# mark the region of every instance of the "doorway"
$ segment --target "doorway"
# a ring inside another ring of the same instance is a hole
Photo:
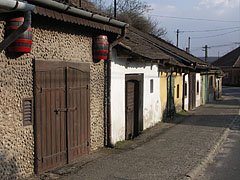
[[[125,94],[126,92],[125,99],[125,139],[127,140],[132,139],[137,136],[139,135],[140,131],[142,131],[143,127],[142,122],[142,101],[143,97],[142,93],[143,79],[143,75],[141,74],[134,74],[132,75],[126,75],[125,78]]]
[[[89,87],[90,71],[89,64],[85,63],[85,64],[61,62],[35,61],[34,87],[35,107],[35,122],[34,126],[35,140],[35,167],[36,173],[41,173],[46,171],[63,165],[71,162],[83,155],[89,152],[90,127],[89,118]]]

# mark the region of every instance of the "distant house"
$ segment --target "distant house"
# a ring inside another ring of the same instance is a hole
[[[163,90],[160,83],[160,69],[164,67],[163,62],[169,62],[170,57],[150,43],[149,43],[133,31],[128,30],[126,36],[122,42],[120,43],[113,49],[111,61],[111,87],[110,91],[111,109],[111,122],[108,123],[111,125],[109,133],[111,144],[114,145],[119,141],[131,139],[138,135],[141,131],[154,125],[158,122],[160,122],[162,117],[161,108],[160,92]]]
[[[159,38],[153,37],[149,35],[146,37],[151,41],[164,52],[168,55],[173,58],[178,62],[182,64],[185,68],[181,67],[182,71],[178,71],[178,73],[173,73],[170,79],[168,75],[168,87],[173,90],[168,92],[168,97],[173,97],[174,99],[168,98],[167,103],[167,110],[178,112],[182,110],[181,106],[185,110],[191,110],[200,105],[201,103],[200,97],[201,95],[201,89],[200,72],[207,71],[209,67],[208,67],[207,63],[194,56]],[[179,88],[181,84],[182,88]],[[170,113],[172,112],[168,112],[168,114]]]
[[[228,53],[213,63],[213,65],[219,67],[223,70],[224,74],[223,81],[223,85],[240,86],[240,47],[239,47]]]
[[[201,105],[202,84],[201,77],[201,72],[208,72],[210,67],[204,62],[188,53],[172,45],[161,39],[157,38],[133,28],[129,26],[125,38],[113,50],[111,55],[110,78],[111,76],[110,97],[110,108],[108,134],[110,143],[114,145],[119,141],[130,139],[138,135],[141,131],[153,126],[168,116],[172,116],[177,112],[184,110],[191,110]]]
[[[212,56],[214,57],[208,57],[207,60],[208,63],[211,64],[220,58],[218,57]],[[205,57],[197,57],[200,59],[204,61],[205,61]]]

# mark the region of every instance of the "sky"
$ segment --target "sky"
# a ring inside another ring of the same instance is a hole
[[[179,48],[183,49],[185,50],[188,45],[188,39],[190,36],[190,52],[194,55],[198,57],[204,56],[205,54],[202,47],[208,44],[208,57],[213,56],[220,57],[234,49],[238,47],[240,42],[240,0],[145,0],[146,3],[150,5],[153,10],[145,16],[150,16],[155,19],[159,22],[159,27],[165,27],[168,33],[166,38],[176,45],[176,30],[179,29]],[[106,3],[110,3],[114,0],[106,0]],[[192,20],[194,19],[204,19],[202,20]],[[197,32],[188,32],[190,31],[199,31]],[[203,31],[205,32],[198,32]]]

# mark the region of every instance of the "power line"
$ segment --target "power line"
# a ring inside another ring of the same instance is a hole
[[[220,34],[208,36],[198,37],[192,37],[192,39],[200,39],[209,38],[221,36],[232,33],[239,31],[240,31],[240,29],[236,30],[233,31]]]
[[[224,47],[229,46],[240,44],[240,43],[236,42],[235,43],[225,44],[221,45],[209,46],[212,48]]]
[[[209,46],[209,48],[214,48],[225,47],[235,45],[240,44],[240,42],[235,42],[227,44],[217,45]],[[202,47],[194,47],[193,50],[190,51],[193,52],[197,51],[202,50]]]
[[[207,32],[222,31],[227,30],[240,28],[240,26],[236,26],[238,27],[225,28],[219,29],[204,30],[195,30],[197,31],[193,30],[188,30],[178,31],[181,33],[187,33],[185,32],[189,33],[202,32]]]
[[[170,16],[158,15],[149,15],[152,16],[159,17],[170,18],[175,19],[190,20],[205,21],[209,21],[214,22],[212,21],[217,22],[230,22],[228,23],[232,22],[231,23],[235,22],[235,23],[240,21],[234,20],[223,20],[211,19],[197,18],[183,17]]]

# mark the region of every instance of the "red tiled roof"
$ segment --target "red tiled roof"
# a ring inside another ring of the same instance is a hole
[[[157,47],[150,43],[146,40],[142,38],[135,33],[131,31],[127,31],[126,37],[124,39],[119,45],[138,56],[149,59],[150,60],[167,60],[166,63],[172,65],[182,67],[188,67],[186,66],[175,59],[175,58],[168,55],[163,51]]]
[[[158,46],[159,46],[174,54],[180,58],[177,59],[184,59],[190,61],[194,63],[202,64],[203,65],[207,65],[207,63],[196,57],[191,54],[187,53],[186,51],[182,50],[171,44],[160,38],[153,37],[152,35],[144,33],[132,27],[129,27],[129,30],[132,31],[136,32],[136,33],[154,43]]]

